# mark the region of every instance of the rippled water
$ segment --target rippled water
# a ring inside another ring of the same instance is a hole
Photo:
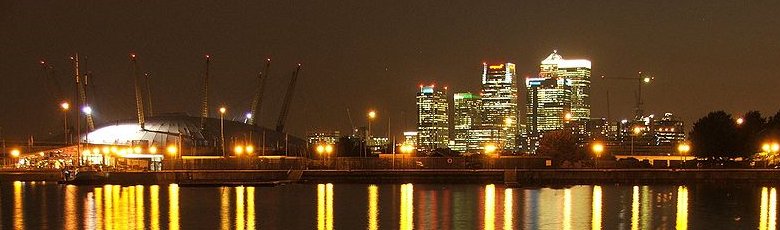
[[[3,229],[86,229],[101,228],[130,229],[410,229],[672,229],[775,229],[777,221],[777,188],[745,185],[731,186],[694,185],[684,186],[578,186],[555,188],[507,188],[501,185],[365,184],[303,184],[274,187],[180,187],[175,185],[149,186],[110,186],[94,187],[65,185],[37,182],[0,183],[0,217]]]

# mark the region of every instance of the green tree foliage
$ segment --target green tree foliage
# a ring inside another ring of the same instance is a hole
[[[557,130],[555,131],[546,132],[540,140],[537,152],[538,154],[551,157],[553,160],[554,166],[560,166],[563,162],[567,161],[571,163],[583,160],[587,158],[587,154],[585,150],[577,145],[577,138],[568,130]]]
[[[736,124],[732,116],[722,111],[712,112],[695,122],[692,130],[690,134],[690,138],[692,142],[692,149],[696,156],[704,158],[737,157],[740,147]]]
[[[743,120],[742,124],[737,124],[737,131],[739,144],[737,152],[739,156],[747,157],[751,156],[760,150],[760,146],[762,141],[762,131],[764,130],[766,123],[766,119],[761,116],[760,112],[756,111],[751,111],[742,116]]]

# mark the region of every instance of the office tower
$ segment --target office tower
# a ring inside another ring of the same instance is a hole
[[[536,78],[526,78],[527,96],[526,122],[527,130],[527,150],[531,153],[535,153],[538,142],[544,132],[564,128],[564,124],[568,119],[566,114],[570,110],[571,104],[571,82],[564,78],[560,77],[536,77]]]
[[[433,150],[437,148],[446,148],[449,142],[448,105],[447,97],[445,92],[438,90],[432,85],[430,86],[421,86],[417,96],[418,128],[418,144],[417,149],[424,152]]]
[[[540,77],[545,78],[553,78],[558,77],[568,80],[571,84],[571,105],[569,113],[572,121],[584,122],[588,121],[591,117],[590,90],[591,80],[591,61],[583,59],[566,60],[554,50],[548,57],[541,62],[540,69]]]
[[[518,95],[515,68],[515,64],[511,63],[501,63],[493,64],[483,63],[482,88],[481,96],[482,108],[481,133],[490,135],[489,141],[503,149],[514,150],[517,148],[518,106]]]
[[[454,109],[453,118],[454,128],[453,133],[454,139],[453,144],[449,147],[453,150],[463,152],[477,150],[479,144],[476,140],[470,136],[470,131],[480,125],[481,117],[480,118],[481,96],[468,92],[464,93],[455,93],[453,97]]]

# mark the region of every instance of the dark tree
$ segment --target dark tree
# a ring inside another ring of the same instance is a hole
[[[735,120],[728,114],[723,111],[710,112],[707,116],[698,120],[694,125],[690,134],[690,138],[692,142],[692,151],[698,157],[706,158],[710,159],[724,157],[736,157],[739,149],[739,143],[736,124]]]
[[[577,162],[587,158],[587,154],[577,143],[577,137],[568,130],[556,130],[554,131],[546,132],[540,140],[537,152],[538,154],[551,157],[553,161],[554,166],[557,167],[567,161],[571,163]]]
[[[776,140],[780,139],[780,111],[779,111],[773,116],[768,118],[763,131],[760,135],[760,137],[762,141],[767,140]]]
[[[760,150],[761,140],[761,133],[765,126],[766,119],[761,116],[760,112],[756,111],[750,111],[744,115],[742,124],[737,124],[737,131],[739,143],[739,148],[737,151],[738,156],[749,157]]]

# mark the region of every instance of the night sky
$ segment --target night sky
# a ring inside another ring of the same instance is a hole
[[[88,60],[86,70],[93,71],[95,121],[99,123],[135,118],[134,98],[128,53],[137,52],[142,71],[152,72],[152,91],[155,112],[185,112],[196,117],[199,113],[204,54],[212,54],[212,112],[222,103],[228,107],[230,117],[240,118],[249,108],[257,74],[266,58],[273,59],[261,121],[265,126],[274,127],[284,92],[296,63],[303,64],[288,123],[289,131],[300,136],[308,130],[350,130],[346,108],[350,108],[357,126],[365,125],[367,110],[376,108],[380,118],[371,129],[384,134],[389,115],[393,133],[415,129],[415,94],[420,83],[449,86],[451,92],[480,90],[481,62],[504,61],[516,63],[520,77],[537,74],[539,62],[555,49],[566,59],[586,58],[593,62],[592,104],[594,117],[607,115],[607,90],[610,96],[610,114],[613,119],[627,118],[633,115],[635,82],[626,81],[604,81],[597,76],[634,77],[639,70],[652,74],[657,80],[643,89],[647,113],[674,112],[688,122],[686,126],[708,112],[721,109],[736,114],[756,109],[770,116],[778,110],[780,78],[780,1],[389,1],[17,1],[1,0],[0,5],[0,124],[7,139],[22,139],[29,134],[43,139],[50,133],[62,132],[62,118],[54,92],[38,62],[42,57],[54,65],[60,85],[72,99],[74,92],[69,57],[77,51]],[[520,80],[521,104],[524,112],[524,86]]]

